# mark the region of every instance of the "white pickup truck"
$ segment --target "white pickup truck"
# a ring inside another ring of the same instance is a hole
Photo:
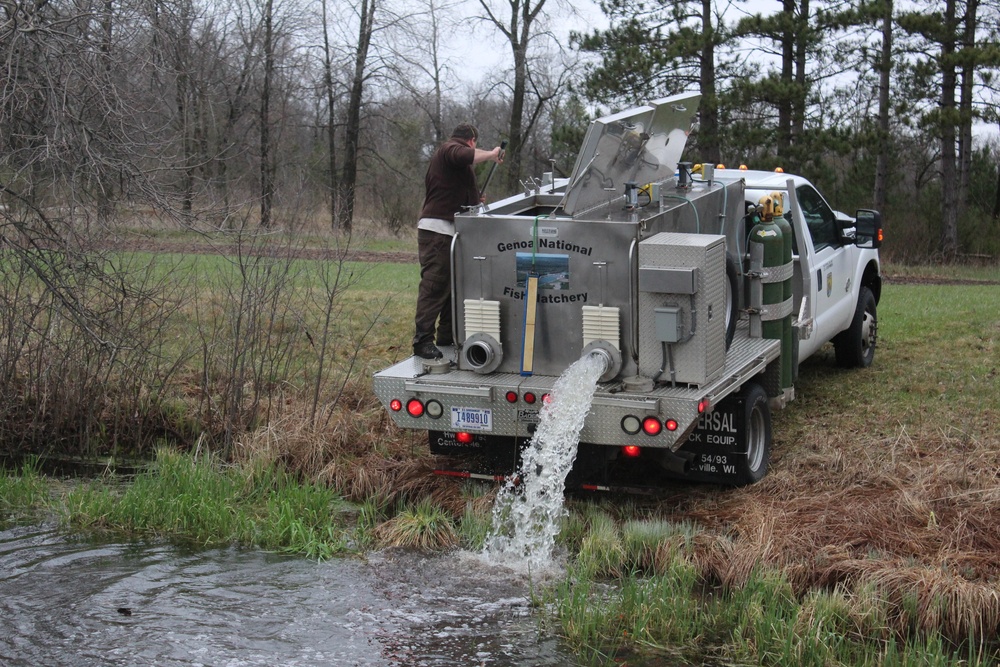
[[[698,96],[675,96],[592,121],[570,178],[557,179],[548,174],[526,183],[524,193],[458,215],[452,249],[454,341],[442,360],[407,359],[374,375],[374,390],[398,426],[428,431],[430,450],[439,456],[441,474],[495,478],[513,474],[539,422],[540,409],[560,374],[583,355],[598,355],[604,366],[580,437],[579,450],[567,487],[604,490],[652,487],[677,478],[741,485],[756,482],[766,474],[771,448],[771,411],[793,400],[798,363],[832,341],[840,365],[862,367],[872,364],[877,338],[877,306],[882,288],[878,252],[882,232],[879,213],[860,209],[854,218],[835,211],[813,185],[798,175],[682,163],[680,157],[695,118]]]

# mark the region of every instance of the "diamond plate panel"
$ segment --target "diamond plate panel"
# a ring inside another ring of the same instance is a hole
[[[717,378],[725,363],[725,237],[719,235],[661,232],[639,243],[639,268],[697,268],[697,292],[691,295],[639,291],[639,374],[648,377],[685,384],[702,385]],[[686,341],[672,344],[673,373],[668,359],[665,363],[662,345],[656,334],[655,308],[669,306],[676,307],[682,310],[685,327],[690,336]]]

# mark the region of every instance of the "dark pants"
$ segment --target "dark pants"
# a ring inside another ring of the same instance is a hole
[[[418,249],[421,272],[416,309],[414,345],[426,341],[433,341],[437,332],[436,340],[438,345],[452,345],[451,279],[450,252],[452,237],[444,234],[418,229]]]

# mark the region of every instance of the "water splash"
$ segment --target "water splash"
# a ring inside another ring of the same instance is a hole
[[[551,393],[551,401],[541,409],[539,425],[522,456],[522,465],[518,472],[519,484],[508,481],[500,490],[494,507],[491,530],[485,542],[484,554],[489,561],[516,569],[538,572],[551,567],[559,521],[564,511],[563,501],[566,478],[576,458],[580,432],[590,408],[598,379],[605,370],[604,361],[597,355],[587,355],[574,363],[558,378]]]

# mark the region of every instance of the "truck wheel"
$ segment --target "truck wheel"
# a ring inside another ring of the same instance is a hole
[[[725,299],[726,319],[725,350],[729,350],[734,337],[739,316],[739,281],[740,273],[737,261],[731,254],[726,253],[726,288]]]
[[[772,436],[770,408],[767,393],[759,384],[751,383],[745,387],[744,425],[746,457],[737,456],[736,475],[736,484],[741,486],[756,483],[764,477],[768,469]]]
[[[836,335],[833,340],[837,365],[846,368],[869,367],[872,363],[875,351],[877,336],[877,321],[876,302],[873,294],[868,287],[862,286],[859,291],[857,307],[851,324],[848,329]]]

